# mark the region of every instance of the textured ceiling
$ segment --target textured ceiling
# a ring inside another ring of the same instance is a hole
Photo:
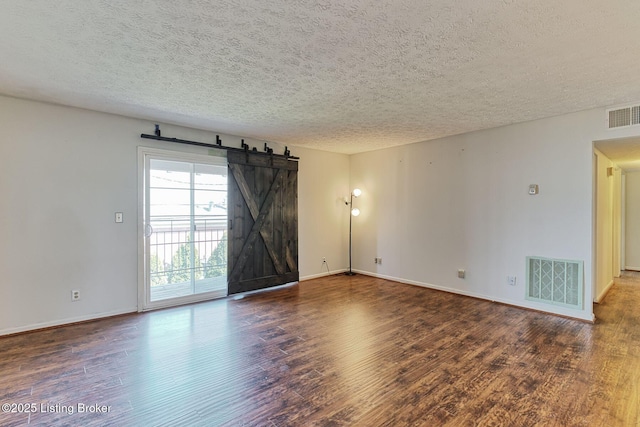
[[[351,153],[409,143],[587,109],[640,100],[640,2],[636,0],[428,0],[277,0],[261,1],[239,0],[110,0],[0,0],[0,93],[285,143],[339,152]]]

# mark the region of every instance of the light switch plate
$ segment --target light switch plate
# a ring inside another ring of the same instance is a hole
[[[116,212],[115,215],[115,222],[118,223],[123,223],[123,213],[121,212]]]
[[[539,188],[537,184],[531,184],[529,187],[529,194],[532,195],[537,195],[539,192]]]

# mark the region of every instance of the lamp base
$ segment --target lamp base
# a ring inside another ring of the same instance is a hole
[[[358,274],[352,271],[348,271],[343,274],[347,276],[353,276]]]

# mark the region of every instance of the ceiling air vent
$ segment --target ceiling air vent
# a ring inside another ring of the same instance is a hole
[[[636,125],[640,125],[640,105],[634,105],[630,106],[612,109],[607,109],[608,121],[608,128],[611,129]]]

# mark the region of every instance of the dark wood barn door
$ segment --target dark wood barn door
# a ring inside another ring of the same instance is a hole
[[[298,261],[297,198],[297,178],[298,162],[280,157],[273,157],[245,152],[228,152],[229,171],[228,204],[229,226],[228,245],[228,293],[232,294],[265,288],[299,280]]]

